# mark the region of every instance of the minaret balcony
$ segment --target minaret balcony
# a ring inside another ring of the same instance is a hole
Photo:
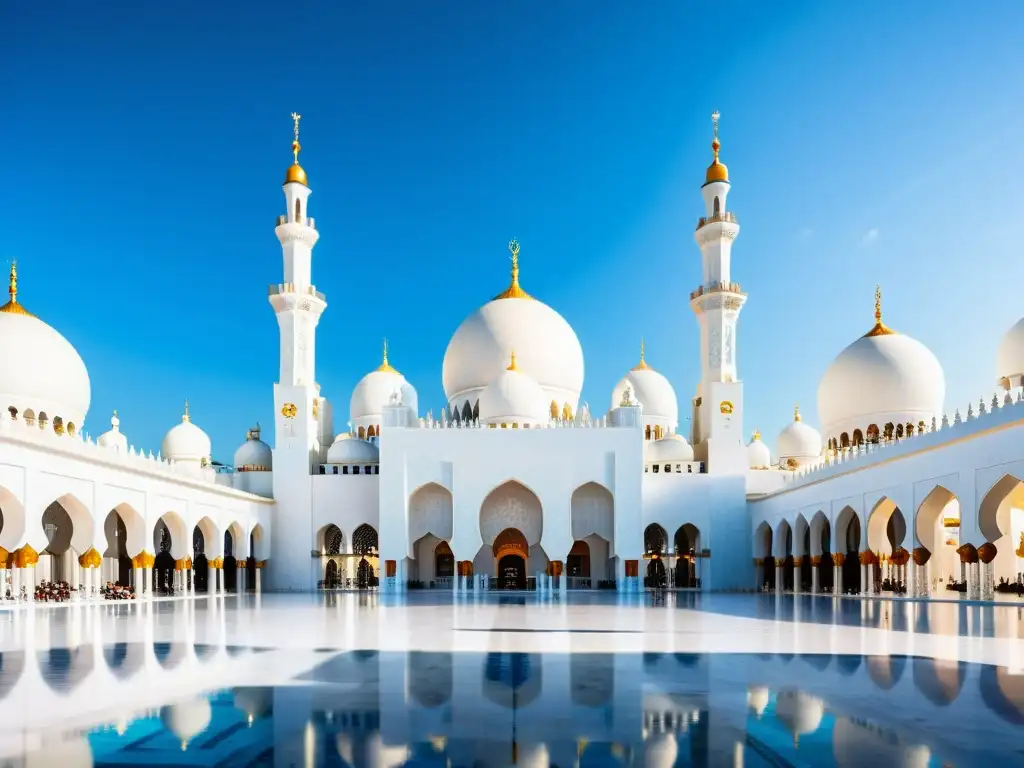
[[[314,286],[298,286],[293,283],[285,283],[269,286],[268,295],[272,297],[280,295],[308,295],[316,298],[322,301],[327,301],[324,294],[316,290]]]
[[[701,286],[690,294],[691,301],[706,294],[719,293],[730,293],[744,295],[741,288],[740,284],[736,282],[718,282],[705,286]]]
[[[304,221],[299,223],[304,224],[312,229],[315,229],[315,217],[307,217]],[[287,216],[282,214],[277,217],[276,226],[280,226],[288,223],[288,219]]]
[[[707,217],[701,217],[698,221],[696,229],[700,229],[708,224],[719,223],[728,223],[739,224],[738,219],[732,212],[726,211],[724,212],[719,212]]]

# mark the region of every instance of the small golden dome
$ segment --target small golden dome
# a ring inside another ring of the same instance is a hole
[[[35,317],[30,313],[17,301],[17,275],[16,262],[12,260],[9,276],[9,301],[0,308],[0,312]]]
[[[286,175],[285,183],[297,182],[308,187],[307,175],[303,168],[296,162],[288,168]]]
[[[875,326],[864,335],[864,338],[898,334],[897,332],[891,329],[883,323],[882,319],[881,298],[881,293],[880,286],[876,286],[875,299]]]
[[[714,157],[713,162],[708,168],[706,174],[706,183],[719,182],[728,182],[728,169],[719,159],[720,142],[718,138],[718,125],[720,114],[716,111],[712,116],[714,131],[714,135],[712,146]]]
[[[388,343],[385,337],[383,344],[383,349],[382,364],[375,369],[378,372],[390,373],[400,375],[399,372],[390,365],[388,359]]]
[[[293,132],[294,136],[292,144],[293,158],[293,163],[287,170],[285,183],[297,182],[308,187],[306,172],[298,163],[298,157],[301,150],[301,146],[299,140],[299,123],[301,119],[301,115],[293,112],[291,116],[293,120]]]
[[[506,290],[494,297],[494,300],[507,299],[532,299],[532,297],[519,286],[519,274],[518,255],[520,248],[518,241],[514,239],[508,245],[511,256],[512,265],[510,286]]]

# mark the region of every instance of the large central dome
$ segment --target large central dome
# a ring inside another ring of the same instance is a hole
[[[578,338],[568,323],[556,312],[521,289],[518,280],[518,245],[514,240],[510,247],[513,255],[512,280],[508,289],[468,316],[455,332],[446,351],[443,364],[443,385],[450,405],[462,410],[466,402],[473,410],[483,389],[505,371],[514,349],[518,369],[538,383],[547,398],[561,410],[567,403],[575,413],[583,383],[584,373],[583,353]]]

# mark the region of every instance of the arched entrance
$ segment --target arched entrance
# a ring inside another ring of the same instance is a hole
[[[234,538],[230,530],[225,530],[224,534],[223,563],[223,587],[225,592],[237,592],[237,559],[234,552]]]
[[[526,560],[529,555],[529,546],[526,538],[522,532],[514,528],[509,528],[504,530],[495,537],[493,548],[493,552],[496,563],[496,575],[499,589],[526,590]]]
[[[112,510],[107,516],[104,524],[107,546],[103,553],[103,558],[112,564],[103,575],[106,581],[112,581],[120,587],[130,587],[132,574],[131,558],[128,554],[127,543],[127,530],[125,522],[116,510]]]
[[[159,520],[154,530],[154,548],[157,553],[155,557],[153,573],[153,588],[156,593],[165,594],[173,592],[173,581],[175,561],[171,553],[172,539],[171,534],[164,520]]]
[[[327,564],[325,574],[325,587],[328,589],[335,589],[338,585],[338,573],[337,564],[331,559]]]
[[[378,586],[377,571],[376,567],[379,561],[379,551],[378,534],[375,528],[367,524],[362,524],[352,533],[352,544],[353,554],[360,558],[356,570],[356,585],[358,589],[370,589]]]
[[[663,561],[659,558],[649,560],[646,572],[645,586],[649,588],[665,588],[667,585],[667,572]]]
[[[193,535],[193,550],[194,554],[193,571],[194,586],[197,593],[207,593],[209,576],[208,571],[208,561],[205,552],[205,538],[203,533],[198,525],[194,528]]]

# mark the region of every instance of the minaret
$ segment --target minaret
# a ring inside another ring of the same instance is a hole
[[[305,171],[299,164],[299,114],[292,113],[294,126],[293,163],[288,169],[283,187],[286,203],[286,214],[278,217],[275,233],[282,246],[284,274],[283,283],[270,286],[269,299],[277,317],[280,334],[280,379],[275,385],[275,443],[273,453],[273,489],[278,514],[272,541],[274,566],[267,573],[275,589],[310,591],[313,587],[308,567],[309,531],[312,525],[312,490],[311,475],[320,459],[321,441],[325,433],[324,410],[315,379],[315,337],[318,321],[327,305],[324,295],[316,291],[311,279],[312,251],[319,237],[313,218],[308,216],[307,203],[310,192]]]
[[[742,435],[742,388],[737,371],[737,322],[746,297],[731,275],[731,246],[739,232],[739,223],[726,205],[730,186],[728,169],[719,159],[721,144],[718,137],[719,112],[712,114],[714,130],[712,164],[708,167],[701,191],[705,204],[705,215],[699,219],[694,236],[702,255],[702,283],[691,295],[691,306],[697,317],[701,336],[701,378],[694,404],[693,442],[708,463],[710,471],[739,471],[743,466]],[[720,453],[728,446],[727,454]],[[736,454],[733,462],[733,446]]]

